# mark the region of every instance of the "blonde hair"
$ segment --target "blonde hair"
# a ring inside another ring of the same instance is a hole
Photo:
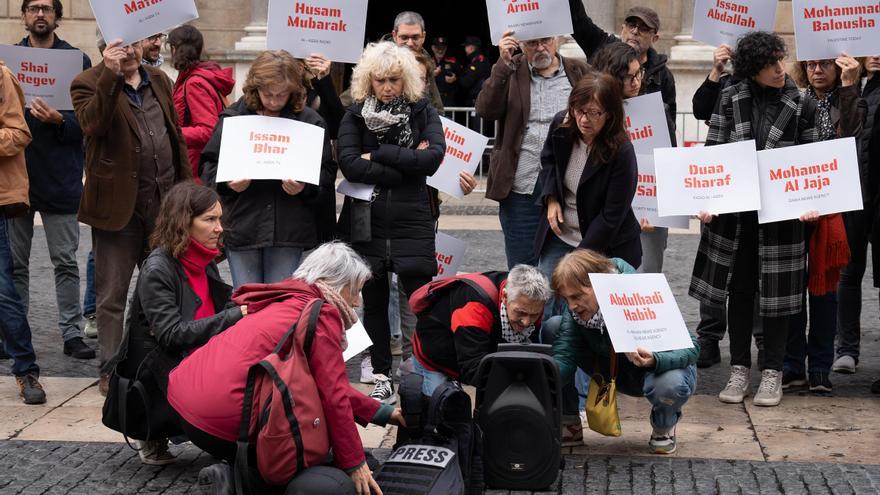
[[[607,257],[595,251],[587,249],[576,249],[563,257],[558,263],[552,274],[551,283],[552,290],[557,293],[561,288],[592,287],[588,274],[595,273],[617,273],[616,265]]]
[[[303,110],[305,101],[306,91],[304,84],[303,65],[285,50],[276,50],[274,51],[263,51],[258,55],[251,66],[242,89],[244,98],[248,108],[252,111],[258,111],[263,109],[263,105],[259,95],[259,89],[278,84],[286,84],[291,93],[288,104],[292,111],[299,112]]]
[[[403,91],[402,96],[410,102],[415,102],[421,99],[425,88],[425,84],[420,75],[423,70],[412,51],[408,48],[398,46],[392,42],[370,43],[363,53],[357,65],[353,71],[351,83],[351,96],[355,102],[360,103],[373,94],[372,85],[372,77],[376,76],[380,77],[399,74],[403,81]]]

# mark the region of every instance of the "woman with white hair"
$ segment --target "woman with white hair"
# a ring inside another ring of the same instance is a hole
[[[424,95],[422,71],[411,50],[388,42],[367,46],[352,76],[351,94],[355,102],[347,111],[341,123],[337,142],[339,165],[347,181],[375,186],[370,201],[346,198],[339,221],[340,234],[355,250],[366,258],[373,276],[364,286],[364,324],[373,343],[370,353],[376,385],[372,395],[377,400],[394,403],[394,396],[390,374],[392,361],[387,310],[389,301],[388,274],[396,272],[401,287],[408,296],[419,287],[430,281],[436,272],[434,219],[426,179],[436,172],[445,154],[445,141],[439,116]]]
[[[200,474],[200,485],[213,486],[211,493],[224,493],[230,482],[241,420],[245,385],[250,368],[270,354],[310,301],[321,298],[325,303],[320,311],[308,361],[318,391],[328,427],[334,467],[320,466],[307,469],[296,476],[287,487],[287,493],[331,494],[380,492],[365,462],[365,455],[355,423],[403,424],[400,411],[379,403],[351,387],[347,379],[342,354],[345,333],[357,320],[354,308],[360,304],[359,291],[372,274],[362,258],[349,247],[339,242],[321,245],[302,263],[292,277],[271,285],[254,284],[246,286],[234,295],[235,304],[247,306],[249,315],[184,359],[169,377],[168,401],[181,417],[181,427],[193,444],[226,463],[205,467]],[[273,488],[267,487],[260,493],[271,493]],[[266,484],[260,479],[252,479],[258,485]]]

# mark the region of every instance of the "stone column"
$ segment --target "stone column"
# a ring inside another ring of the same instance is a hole
[[[249,24],[244,29],[247,34],[235,44],[235,51],[250,51],[254,52],[261,51],[266,49],[267,18],[268,12],[268,0],[251,0],[251,15]]]
[[[617,33],[617,29],[615,29],[615,21],[617,0],[604,0],[600,2],[591,0],[582,0],[585,6],[586,11],[595,24],[610,33]],[[584,59],[585,55],[578,45],[574,42],[572,38],[567,37],[566,41],[560,45],[560,52],[563,57],[567,57]]]

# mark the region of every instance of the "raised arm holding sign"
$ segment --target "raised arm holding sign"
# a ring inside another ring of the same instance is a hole
[[[728,45],[733,46],[741,35],[751,31],[774,31],[777,7],[777,0],[696,0],[694,11],[693,38],[713,46]]]
[[[107,41],[118,39],[125,45],[142,40],[150,36],[164,31],[198,18],[198,12],[194,0],[88,0],[103,37]]]
[[[878,39],[880,39],[880,4],[875,0],[838,0],[832,2],[828,0],[792,0],[794,27],[798,60],[812,60],[833,59],[845,52],[854,57],[875,55],[878,49]]]

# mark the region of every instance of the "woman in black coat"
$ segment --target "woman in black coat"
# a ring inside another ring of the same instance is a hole
[[[577,248],[591,249],[611,258],[620,258],[636,268],[641,264],[640,226],[632,210],[632,202],[636,191],[638,170],[635,153],[625,131],[623,103],[620,83],[609,75],[593,72],[584,76],[572,89],[567,110],[559,113],[553,120],[541,155],[542,169],[539,180],[544,211],[535,242],[535,251],[539,256],[539,268],[549,277],[561,257]],[[558,314],[548,305],[549,314]]]
[[[426,178],[436,173],[445,153],[445,141],[439,116],[427,99],[422,97],[424,86],[419,65],[411,51],[388,42],[368,46],[352,75],[352,93],[355,103],[347,111],[341,123],[337,143],[340,170],[349,182],[376,185],[370,202],[346,198],[339,222],[340,233],[369,263],[374,277],[363,287],[365,326],[372,340],[371,357],[376,384],[372,397],[393,404],[394,398],[390,374],[392,364],[387,310],[389,301],[388,273],[396,273],[407,296],[432,279],[437,270],[435,255],[435,232]]]

